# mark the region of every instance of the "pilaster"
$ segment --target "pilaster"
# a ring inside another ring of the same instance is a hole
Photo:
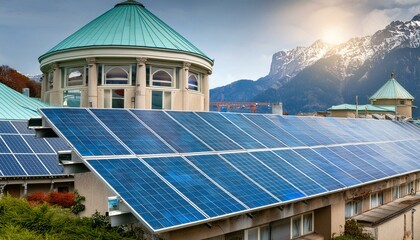
[[[88,65],[88,106],[86,107],[91,107],[96,108],[98,105],[98,95],[97,90],[98,92],[97,86],[98,76],[96,60],[95,58],[87,58],[86,61]]]
[[[137,58],[137,66],[136,77],[137,83],[136,81],[135,98],[135,108],[138,109],[146,109],[146,64],[147,58]]]

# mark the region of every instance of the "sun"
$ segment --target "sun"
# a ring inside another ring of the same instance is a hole
[[[343,42],[344,41],[342,32],[339,30],[335,28],[328,28],[327,30],[326,28],[322,35],[321,39],[326,42],[329,43],[334,44],[338,44]]]

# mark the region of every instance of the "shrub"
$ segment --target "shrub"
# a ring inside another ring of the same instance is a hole
[[[340,235],[341,236],[333,237],[334,240],[374,240],[374,238],[370,235],[372,234],[366,233],[364,232],[362,226],[359,225],[356,220],[352,219],[346,221],[344,231],[345,232]]]
[[[39,204],[47,201],[47,195],[43,192],[35,192],[37,193],[33,193],[26,196],[26,200],[31,203]]]
[[[70,192],[51,192],[48,194],[47,201],[50,205],[57,205],[65,208],[69,208],[75,205],[76,204],[75,199],[75,194]]]

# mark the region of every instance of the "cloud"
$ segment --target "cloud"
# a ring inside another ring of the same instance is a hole
[[[380,29],[384,28],[386,25],[390,23],[392,18],[390,16],[392,11],[388,9],[384,10],[380,10],[376,9],[367,14],[363,19],[362,24],[363,34],[366,35],[370,35],[379,30]]]

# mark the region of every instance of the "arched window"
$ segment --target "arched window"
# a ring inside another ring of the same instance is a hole
[[[105,84],[129,84],[129,79],[130,73],[129,68],[130,70],[130,66],[106,66],[105,68],[105,72],[104,76]]]
[[[188,82],[188,89],[190,90],[199,91],[199,76],[196,74],[192,73],[189,75]]]
[[[67,86],[78,86],[83,85],[85,72],[84,71],[84,67],[79,67],[77,68],[68,68],[66,74]]]
[[[173,85],[173,72],[171,75],[171,69],[159,69],[155,71],[154,71],[152,75],[152,86],[163,87],[172,87]]]

